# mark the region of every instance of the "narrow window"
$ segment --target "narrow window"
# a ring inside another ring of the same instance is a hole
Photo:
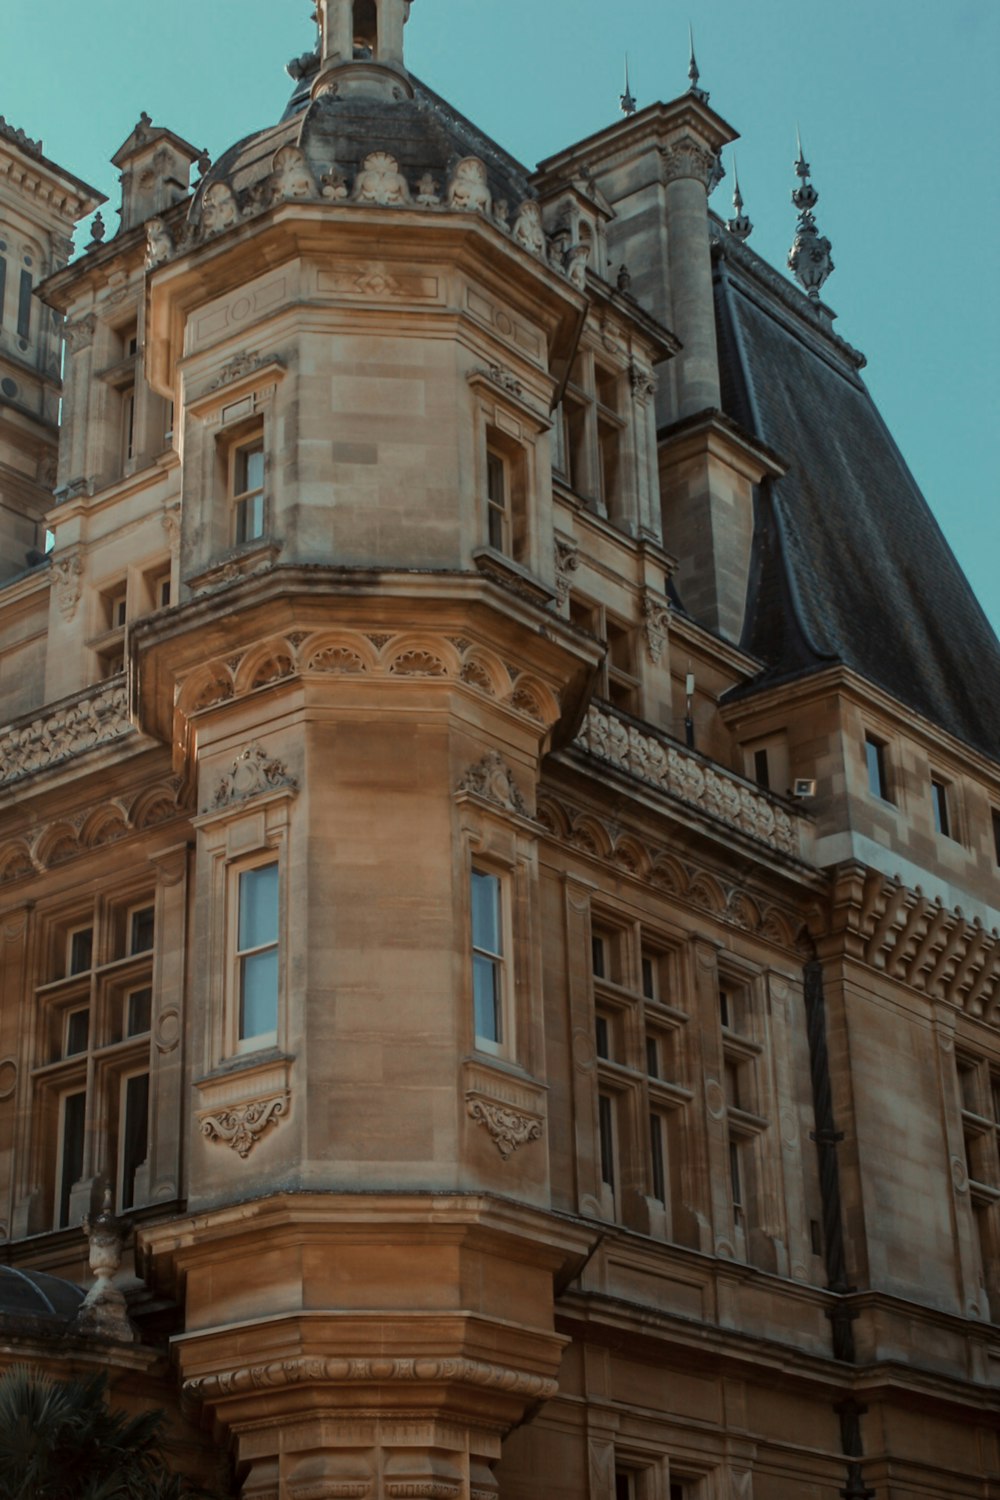
[[[616,1468],[615,1475],[615,1500],[635,1500],[636,1491],[635,1490],[634,1477],[631,1473]]]
[[[608,1018],[602,1015],[597,1015],[595,1025],[595,1035],[597,1056],[603,1060],[611,1060],[610,1037]]]
[[[89,1044],[89,1008],[80,1008],[69,1013],[66,1019],[64,1054],[65,1058],[86,1052]]]
[[[650,1114],[650,1132],[652,1196],[661,1203],[666,1204],[666,1178],[664,1160],[663,1133],[663,1122],[661,1116],[655,1113]]]
[[[250,1043],[260,1045],[276,1038],[278,1005],[278,866],[275,862],[243,871],[239,877],[237,954],[239,1007],[238,1038],[240,1044]]]
[[[78,928],[70,933],[68,943],[68,972],[70,976],[86,972],[91,968],[93,948],[93,927]]]
[[[995,808],[991,810],[994,856],[995,863],[1000,867],[1000,810]]]
[[[146,1160],[148,1148],[149,1074],[145,1072],[125,1078],[122,1083],[121,1103],[120,1184],[120,1202],[123,1209],[131,1207],[135,1201],[135,1181],[138,1170]]]
[[[132,991],[126,996],[125,1017],[125,1033],[128,1038],[150,1032],[151,1023],[152,989],[147,986]]]
[[[503,1043],[503,952],[500,877],[474,869],[472,873],[472,924],[474,1019],[477,1044],[497,1048]]]
[[[599,1126],[601,1169],[601,1179],[613,1192],[615,1184],[614,1157],[614,1106],[611,1097],[602,1093],[599,1097]]]
[[[731,1194],[736,1224],[741,1224],[743,1217],[743,1193],[740,1145],[735,1139],[730,1138],[729,1149]]]
[[[766,748],[754,750],[754,779],[763,789],[770,789],[770,772],[768,756],[768,752]]]
[[[865,749],[869,788],[871,793],[883,800],[890,800],[886,767],[885,744],[871,735],[865,734]]]
[[[122,463],[126,464],[132,461],[135,456],[135,420],[136,404],[134,387],[129,387],[122,394]]]
[[[354,57],[358,60],[368,60],[377,56],[378,42],[378,21],[375,0],[354,0],[353,18],[354,42]]]
[[[947,784],[938,778],[931,777],[931,797],[936,833],[949,838],[951,834],[948,799],[948,789]]]
[[[58,1208],[57,1227],[65,1227],[69,1222],[71,1189],[82,1176],[83,1166],[86,1094],[82,1091],[62,1096],[61,1105],[60,1150],[58,1181]]]
[[[647,1076],[654,1079],[660,1078],[659,1055],[659,1048],[657,1038],[650,1036],[646,1036],[646,1066]]]
[[[732,1025],[732,1019],[733,1009],[731,993],[727,988],[720,986],[718,994],[721,1026],[725,1029],[730,1029]]]
[[[602,935],[593,934],[591,941],[592,972],[595,977],[602,979],[607,978],[606,940]]]
[[[493,451],[487,451],[487,487],[488,537],[490,546],[506,554],[511,551],[509,501],[506,465],[502,457]]]
[[[5,255],[0,255],[0,327],[3,326],[4,309],[6,282],[7,264]]]
[[[129,956],[151,951],[154,943],[154,907],[150,905],[134,910],[130,913],[129,930]]]
[[[671,1480],[669,1492],[669,1500],[687,1500],[688,1494],[688,1488],[685,1483]]]
[[[262,441],[258,440],[237,448],[232,457],[231,493],[234,506],[236,542],[241,545],[258,539],[264,535],[264,453]]]
[[[657,968],[655,959],[647,954],[643,954],[641,958],[642,990],[644,998],[655,1001],[659,999],[659,992]]]
[[[18,337],[24,340],[28,340],[30,336],[30,322],[31,318],[33,282],[31,272],[23,269],[20,274],[20,282],[17,329]]]

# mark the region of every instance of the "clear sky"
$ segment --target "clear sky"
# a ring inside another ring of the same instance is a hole
[[[529,165],[616,119],[624,52],[630,53],[633,91],[642,105],[686,89],[688,20],[693,21],[699,65],[713,105],[742,135],[735,149],[756,251],[782,268],[795,226],[789,196],[798,122],[819,193],[818,226],[832,241],[836,268],[823,297],[839,313],[837,331],[869,356],[865,379],[995,628],[1000,630],[1000,199],[995,180],[1000,124],[1000,0],[845,0],[803,7],[779,0],[414,0],[406,47],[410,68]],[[112,231],[117,180],[108,162],[142,111],[215,155],[242,135],[278,118],[290,88],[282,65],[315,41],[308,0],[1,0],[0,113],[44,143],[47,153],[110,196]],[[732,149],[728,174],[712,205],[727,214],[732,184]]]

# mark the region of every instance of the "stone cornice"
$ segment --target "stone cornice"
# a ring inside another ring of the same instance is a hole
[[[558,1381],[541,1375],[512,1369],[494,1363],[462,1357],[298,1357],[247,1366],[215,1375],[191,1378],[183,1384],[184,1394],[192,1399],[214,1403],[229,1397],[257,1390],[267,1390],[303,1384],[332,1386],[393,1384],[400,1382],[475,1386],[540,1401],[551,1399],[558,1391]]]

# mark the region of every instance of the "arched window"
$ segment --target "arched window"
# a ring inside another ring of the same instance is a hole
[[[359,59],[376,58],[378,51],[378,12],[376,0],[354,0],[353,13],[353,26],[354,58]]]

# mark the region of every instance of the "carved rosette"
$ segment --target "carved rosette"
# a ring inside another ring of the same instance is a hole
[[[507,1106],[476,1098],[469,1100],[467,1105],[469,1116],[488,1131],[504,1161],[508,1161],[519,1147],[542,1138],[542,1126],[539,1120]]]
[[[286,1094],[266,1100],[257,1100],[201,1117],[201,1132],[206,1138],[226,1144],[243,1159],[247,1159],[262,1136],[272,1124],[276,1125],[280,1117],[287,1114],[290,1104],[290,1096]]]
[[[259,743],[253,743],[245,748],[233,763],[230,771],[220,781],[213,800],[213,808],[220,809],[266,792],[285,789],[292,793],[298,790],[297,780],[289,774],[283,762],[270,757]]]
[[[467,770],[456,789],[460,792],[469,792],[480,796],[507,811],[516,813],[522,816],[530,816],[528,807],[509,767],[497,751],[491,751],[478,763]]]
[[[683,179],[694,179],[701,183],[707,192],[714,183],[717,169],[717,157],[715,153],[692,135],[684,135],[662,149],[664,181],[668,183]]]

